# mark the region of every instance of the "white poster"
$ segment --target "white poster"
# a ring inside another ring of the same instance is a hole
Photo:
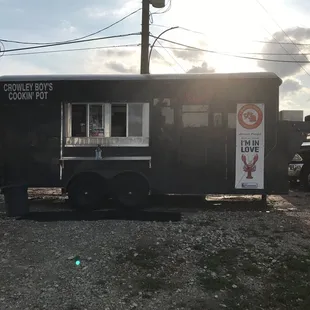
[[[235,186],[236,189],[264,189],[264,140],[264,104],[237,104],[236,123],[236,159]]]

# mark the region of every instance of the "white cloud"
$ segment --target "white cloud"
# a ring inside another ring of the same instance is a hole
[[[91,6],[84,9],[85,12],[87,16],[93,19],[101,19],[108,16],[122,17],[126,15],[131,13],[131,12],[140,8],[141,6],[141,1],[135,0],[129,0],[131,1],[122,2],[122,5],[118,5],[120,1],[116,1],[115,6],[110,8],[108,8],[103,4],[99,6]]]
[[[30,75],[51,74],[56,73],[42,66],[37,66],[31,63],[31,62],[16,60],[11,58],[12,59],[6,59],[3,62],[4,58],[0,58],[0,75]]]
[[[302,73],[303,69],[307,65],[303,65],[293,62],[296,61],[303,61],[307,60],[307,57],[303,55],[299,55],[289,56],[285,54],[296,54],[309,53],[310,51],[309,46],[298,46],[291,43],[287,36],[294,42],[302,42],[307,43],[310,39],[310,28],[303,28],[295,27],[293,28],[285,29],[285,34],[283,31],[279,31],[273,34],[274,39],[269,40],[275,42],[287,42],[291,44],[272,44],[268,43],[263,46],[262,52],[265,53],[284,54],[284,56],[264,56],[264,58],[275,59],[279,59],[285,61],[289,61],[293,63],[281,62],[274,62],[258,61],[258,66],[259,66],[267,71],[276,72],[279,76],[283,78],[293,76]]]
[[[61,31],[65,34],[72,34],[76,32],[77,32],[77,28],[70,23],[69,21],[65,20],[63,20],[60,25],[60,27]]]
[[[85,64],[84,68],[87,73],[137,73],[139,70],[139,57],[140,53],[138,48],[133,48],[129,47],[127,48],[115,48],[93,51],[85,61],[84,64]]]
[[[210,68],[206,62],[204,62],[199,66],[193,66],[189,71],[188,69],[187,73],[214,73],[215,71],[215,69],[211,67]]]
[[[285,93],[281,92],[280,99],[280,110],[289,109],[287,110],[293,109],[300,110],[304,110],[304,115],[309,115],[310,113],[309,100],[310,91],[307,87],[302,87],[300,90],[287,93]]]
[[[295,93],[303,89],[303,85],[301,84],[300,80],[299,80],[292,78],[288,78],[284,80],[283,81],[283,82],[281,86],[280,85],[280,90],[283,95]]]

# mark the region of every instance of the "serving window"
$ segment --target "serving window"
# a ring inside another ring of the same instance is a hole
[[[79,103],[69,103],[65,105],[64,126],[65,146],[97,146],[98,144],[104,146],[149,146],[149,103],[89,103],[85,104]]]
[[[182,117],[183,127],[208,127],[209,123],[209,109],[208,105],[183,105],[182,108]]]

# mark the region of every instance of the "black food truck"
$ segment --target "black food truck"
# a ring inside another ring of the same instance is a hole
[[[278,121],[280,77],[272,73],[235,73],[231,74],[103,75],[0,76],[0,122],[1,130],[0,143],[2,188],[24,183],[27,187],[60,187],[66,190],[71,204],[77,208],[93,208],[103,204],[104,200],[111,196],[119,205],[136,208],[144,205],[150,194],[206,195],[211,194],[286,194],[288,190],[287,166],[289,162],[301,145],[302,137],[295,123]],[[294,143],[288,143],[289,135]]]

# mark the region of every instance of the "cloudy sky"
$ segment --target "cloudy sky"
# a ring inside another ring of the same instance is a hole
[[[260,59],[279,59],[289,61],[306,61],[306,55],[296,55],[284,56],[280,54],[291,54],[310,53],[310,24],[309,20],[310,2],[306,0],[259,0],[266,10],[262,8],[256,0],[219,0],[215,1],[197,0],[171,0],[171,9],[161,15],[162,9],[152,9],[150,32],[155,36],[174,25],[180,27],[164,34],[162,38],[206,50],[252,58],[245,59],[208,52],[189,50],[182,46],[162,41],[154,47],[150,67],[151,73],[221,72],[272,71],[277,73],[284,81],[281,87],[281,109],[304,109],[305,115],[310,114],[310,66],[305,64],[268,62]],[[108,26],[141,7],[141,0],[0,0],[0,39],[30,42],[53,42],[75,39],[97,31]],[[139,34],[130,36],[40,49],[9,52],[9,50],[33,46],[4,42],[6,52],[0,59],[0,74],[36,74],[131,73],[139,73],[140,49],[139,44],[141,40]],[[120,23],[90,38],[140,33],[141,28],[141,10]],[[296,46],[290,40],[304,44]],[[279,44],[267,43],[271,41],[283,43]],[[28,53],[24,55],[15,54]]]

